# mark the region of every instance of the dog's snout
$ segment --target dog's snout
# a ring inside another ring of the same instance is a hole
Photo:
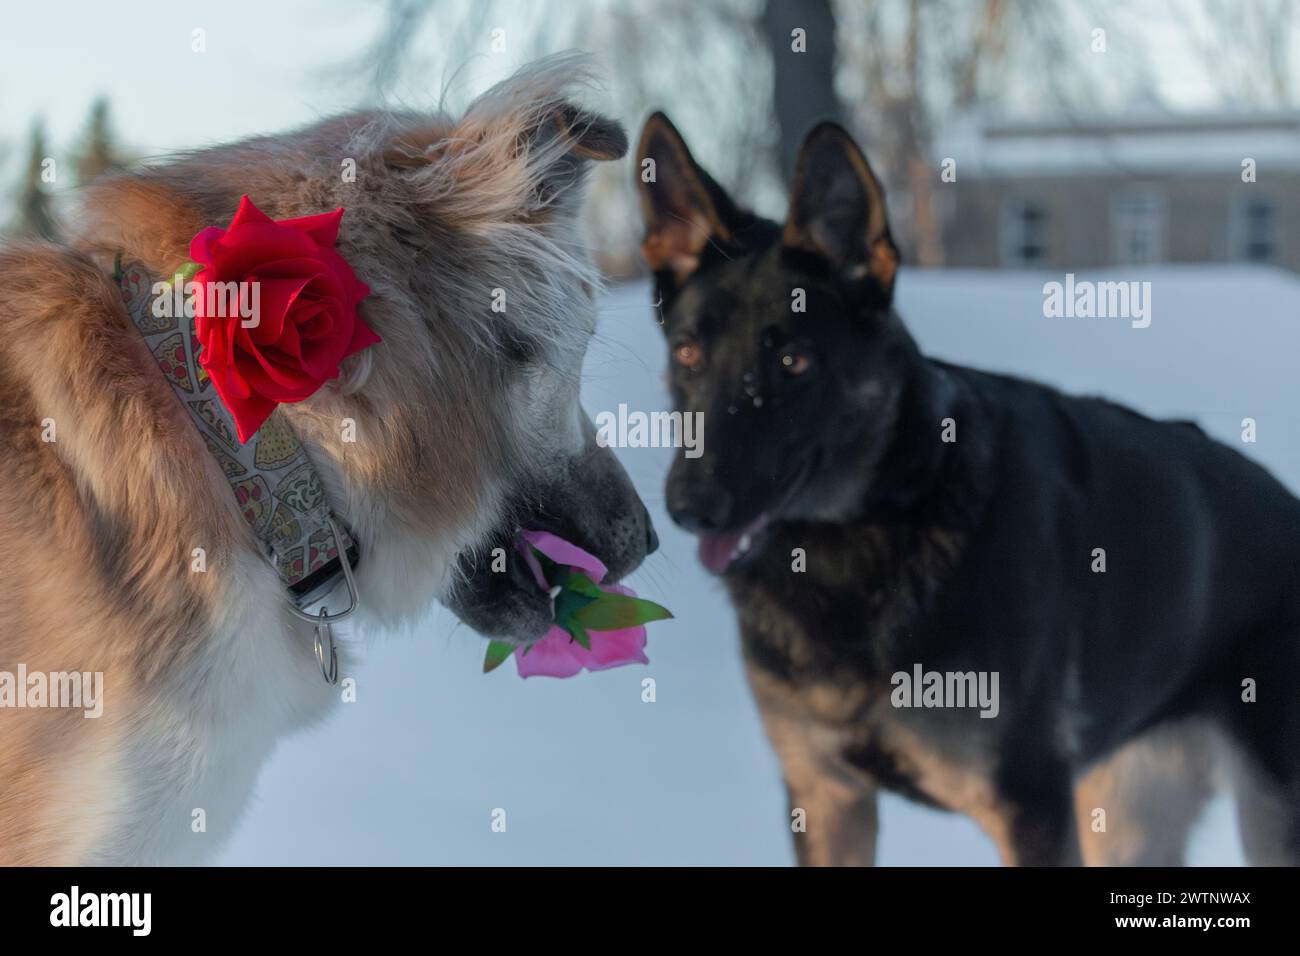
[[[674,481],[669,488],[666,503],[668,511],[673,521],[686,530],[695,533],[715,533],[726,529],[732,521],[733,499],[728,491],[712,480],[693,478]]]
[[[659,539],[648,511],[643,506],[642,509],[644,517],[646,536],[646,544],[645,555],[648,556],[656,552],[659,546]]]

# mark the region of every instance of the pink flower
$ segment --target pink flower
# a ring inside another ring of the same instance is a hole
[[[596,671],[633,663],[649,663],[645,654],[646,630],[644,625],[609,631],[589,631],[590,650],[584,647],[564,629],[555,624],[542,640],[526,648],[517,648],[514,653],[519,675],[525,678],[532,676],[571,677],[585,670]],[[520,549],[540,588],[549,590],[540,563],[532,552],[534,548],[555,562],[584,572],[607,593],[635,596],[635,591],[619,585],[599,585],[608,570],[599,559],[582,549],[548,532],[522,530]]]

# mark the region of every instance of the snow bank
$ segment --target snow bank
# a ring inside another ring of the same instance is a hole
[[[342,705],[327,726],[284,742],[262,774],[255,803],[220,862],[235,864],[785,864],[792,860],[784,796],[777,762],[768,749],[739,664],[733,616],[720,586],[697,567],[692,539],[672,526],[663,513],[662,482],[672,450],[640,447],[619,452],[656,520],[663,546],[632,581],[643,595],[668,603],[678,617],[650,628],[649,664],[561,681],[520,681],[509,667],[481,676],[482,642],[438,608],[413,636],[387,636],[363,650],[355,703]],[[1044,380],[1070,391],[1102,394],[1156,415],[1195,418],[1210,432],[1245,449],[1300,491],[1300,279],[1281,271],[1243,267],[1148,267],[1137,271],[1079,274],[1079,279],[1152,281],[1153,323],[1141,330],[1122,319],[1048,319],[1043,317],[1043,284],[1064,276],[1029,273],[902,272],[898,307],[926,350],[937,356]],[[646,411],[666,407],[662,379],[665,355],[644,283],[616,288],[605,300],[601,331],[589,354],[584,395],[590,413],[627,404]],[[996,863],[992,845],[970,821],[885,798],[880,862],[907,865]],[[1194,844],[1193,863],[1241,862],[1229,810],[1221,800],[1203,823]],[[1240,421],[1249,416],[1258,422],[1258,444],[1240,445]],[[506,809],[507,832],[494,834],[490,825],[494,808]],[[657,702],[642,703],[641,680],[657,681]]]

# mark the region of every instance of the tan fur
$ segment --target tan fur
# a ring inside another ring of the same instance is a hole
[[[860,461],[839,475],[840,494],[828,493],[826,482],[792,502],[778,497],[766,503],[770,555],[806,554],[815,588],[782,589],[767,567],[726,578],[738,616],[749,681],[770,740],[780,759],[792,807],[807,812],[807,831],[794,834],[800,864],[868,864],[874,861],[878,817],[876,791],[891,785],[904,795],[968,815],[992,838],[1005,865],[1027,862],[1013,837],[1027,823],[997,778],[1016,745],[974,730],[968,717],[890,706],[887,687],[872,686],[865,674],[889,675],[898,665],[897,642],[912,630],[914,612],[929,602],[964,554],[965,535],[940,526],[890,529],[853,520],[867,499],[872,468]],[[1127,745],[1077,783],[1078,833],[1062,847],[1060,862],[1157,863],[1180,861],[1185,839],[1208,793],[1211,763],[1206,742],[1199,729],[1158,727]],[[892,289],[900,260],[887,223],[884,190],[853,140],[838,125],[823,123],[810,132],[799,155],[781,245],[811,252],[856,280],[871,275],[886,292]],[[636,159],[656,159],[658,179],[637,179],[646,233],[641,252],[678,317],[706,316],[710,289],[731,289],[728,283],[688,282],[710,240],[724,234],[714,222],[731,201],[694,162],[684,141],[666,117],[656,113],[646,122]],[[822,604],[834,606],[845,594],[856,594],[869,631],[851,644],[837,619],[825,629]],[[873,381],[865,393],[872,416],[891,422],[895,409],[880,409],[881,383]],[[1107,809],[1109,833],[1093,833],[1091,809]],[[1055,732],[1076,752],[1078,729],[1065,721]],[[1270,826],[1254,826],[1252,842],[1261,846],[1277,836]],[[1279,819],[1268,794],[1260,794],[1268,820]],[[679,391],[690,402],[707,387]],[[762,252],[740,248],[741,264]],[[874,656],[867,668],[851,655]],[[788,530],[794,520],[809,522],[795,531]],[[983,518],[965,515],[972,528]],[[1247,773],[1238,785],[1252,787]]]
[[[801,723],[772,709],[763,709],[763,722],[769,738],[781,761],[787,792],[797,862],[803,866],[866,866],[874,863],[878,830],[878,789],[869,778],[846,765],[838,755],[838,743],[833,732],[822,725]]]
[[[701,253],[713,241],[728,242],[731,234],[711,199],[705,186],[696,175],[696,167],[684,142],[665,116],[656,113],[646,123],[635,155],[639,165],[646,156],[660,155],[653,187],[646,186],[639,190],[639,198],[646,231],[640,250],[643,258],[652,271],[670,270],[680,282],[698,267]],[[682,218],[675,210],[689,210],[688,218]]]
[[[851,717],[872,704],[867,688],[793,686],[752,665],[746,669],[769,738],[781,762],[792,813],[797,808],[806,810],[807,832],[795,834],[796,857],[800,865],[839,866],[873,866],[878,825],[878,787],[872,777],[844,759],[845,746],[850,742]],[[886,701],[877,701],[881,715],[879,740],[899,766],[928,795],[953,810],[970,816],[994,841],[1005,864],[1015,863],[1009,840],[1010,827],[1009,809],[998,800],[988,775],[989,761],[977,755],[938,750],[915,725],[925,720],[899,718]]]
[[[1124,746],[1081,778],[1075,788],[1076,816],[1084,863],[1091,866],[1183,866],[1188,838],[1203,809],[1216,788],[1216,751],[1221,745],[1211,728],[1194,720],[1160,726]]]
[[[284,613],[279,583],[238,510],[231,490],[125,311],[111,270],[118,252],[164,278],[188,258],[188,240],[204,226],[228,224],[244,192],[276,219],[346,208],[338,248],[373,291],[361,314],[384,342],[345,364],[342,377],[306,402],[283,409],[320,471],[332,503],[363,543],[361,582],[369,611],[386,623],[411,620],[452,585],[450,561],[499,519],[505,487],[522,472],[547,460],[549,429],[521,418],[532,379],[504,364],[495,343],[507,329],[542,343],[541,365],[578,365],[595,316],[589,290],[598,281],[574,232],[572,212],[579,184],[564,163],[575,146],[602,158],[617,150],[617,124],[587,124],[563,99],[583,66],[570,57],[528,69],[483,97],[460,119],[374,112],[335,118],[299,132],[195,153],[95,186],[73,224],[73,246],[11,245],[0,250],[0,603],[0,670],[104,672],[104,716],[90,720],[74,709],[0,710],[0,864],[171,861],[189,836],[189,807],[214,806],[234,787],[219,823],[228,833],[275,734],[322,717],[335,697],[317,675],[308,632]],[[511,315],[497,316],[490,309],[492,286],[509,286]],[[206,549],[208,572],[190,570],[195,547]],[[342,419],[355,420],[357,443],[342,442]],[[338,175],[346,157],[358,164],[355,184]],[[45,420],[54,421],[57,441],[40,440]],[[245,762],[233,771],[221,764],[237,755]]]
[[[805,830],[793,832],[796,855],[799,865],[854,866],[874,864],[879,823],[878,788],[872,778],[843,759],[851,717],[873,704],[865,686],[793,686],[750,664],[746,672],[768,736],[781,763],[791,813],[802,809]],[[1089,866],[1182,866],[1188,837],[1216,785],[1216,747],[1224,746],[1206,726],[1191,721],[1161,726],[1132,741],[1077,780],[1075,794],[1079,862]],[[1003,865],[1019,864],[1011,835],[1013,809],[999,799],[990,776],[992,765],[989,755],[962,746],[948,735],[926,732],[924,714],[900,714],[881,702],[880,741],[899,766],[928,796],[975,821],[993,842]],[[1238,773],[1239,789],[1248,792],[1249,773]],[[1266,849],[1254,848],[1252,861],[1269,859]],[[1250,819],[1270,821],[1277,817],[1263,811]],[[1098,829],[1097,809],[1105,810],[1104,829]],[[1275,846],[1277,841],[1258,840],[1260,847]]]
[[[48,247],[18,247],[0,252],[0,293],[9,306],[0,316],[0,455],[7,464],[8,480],[0,486],[0,579],[5,581],[6,600],[0,604],[0,668],[13,671],[21,661],[31,670],[103,671],[116,704],[103,720],[86,720],[80,712],[54,709],[0,712],[0,761],[7,781],[0,789],[0,858],[9,863],[71,862],[79,828],[66,825],[61,811],[46,804],[60,792],[57,782],[74,770],[90,747],[97,762],[110,761],[135,683],[152,681],[187,657],[212,622],[214,606],[225,596],[220,575],[189,575],[189,541],[204,542],[215,563],[240,544],[240,520],[231,496],[212,495],[213,507],[193,508],[194,489],[221,490],[224,480],[160,374],[145,375],[153,361],[126,315],[114,284],[81,255]],[[42,420],[53,419],[57,441],[41,442]],[[139,442],[123,442],[122,435],[140,435]]]

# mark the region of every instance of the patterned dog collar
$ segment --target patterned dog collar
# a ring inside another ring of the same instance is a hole
[[[299,440],[278,409],[245,445],[237,441],[235,423],[198,360],[200,347],[196,338],[193,317],[172,307],[154,309],[155,298],[174,295],[169,285],[162,284],[166,291],[156,292],[160,284],[138,263],[118,260],[115,276],[131,319],[147,343],[159,367],[223,471],[245,517],[283,583],[295,612],[318,625],[318,656],[322,655],[320,629],[352,612],[357,599],[350,571],[359,561],[359,548],[344,523],[333,514],[325,497],[323,483]],[[324,598],[344,578],[348,584],[353,606],[341,614],[308,615],[301,609]],[[322,669],[330,680],[330,669],[322,658]]]

